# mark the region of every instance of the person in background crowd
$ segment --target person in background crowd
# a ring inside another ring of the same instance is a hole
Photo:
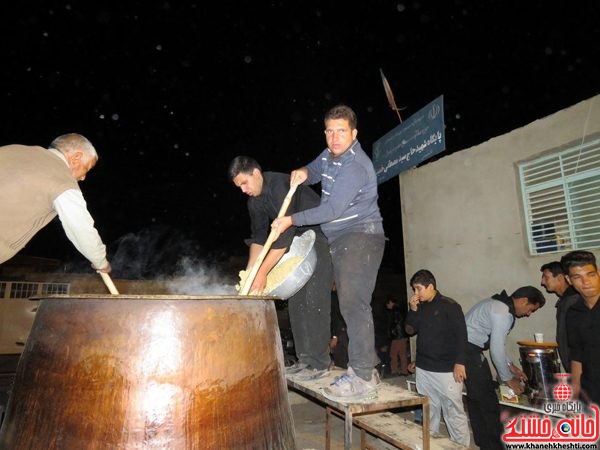
[[[573,251],[561,257],[561,263],[569,282],[579,294],[579,300],[572,305],[567,314],[567,326],[571,364],[571,383],[574,393],[574,398],[580,398],[589,403],[600,405],[600,301],[600,275],[594,254],[588,251]]]
[[[392,318],[389,327],[389,335],[391,339],[389,350],[390,368],[390,374],[393,375],[407,376],[409,374],[408,369],[408,336],[405,329],[406,308],[403,306],[407,303],[403,301],[402,305],[394,298],[390,296],[386,303],[386,307]]]
[[[540,271],[542,272],[541,285],[550,293],[555,293],[558,297],[556,304],[556,337],[561,363],[566,371],[570,372],[570,363],[566,322],[567,313],[570,307],[578,300],[579,296],[577,292],[572,286],[570,286],[563,271],[561,263],[557,261],[552,261],[541,266]]]
[[[444,296],[437,290],[435,277],[429,270],[419,270],[411,277],[410,284],[414,292],[409,301],[409,309],[406,319],[406,329],[409,334],[417,334],[416,361],[416,386],[419,393],[430,398],[430,430],[434,435],[438,434],[442,414],[452,440],[468,448],[470,441],[470,435],[467,417],[464,410],[462,391],[466,375],[465,364],[467,341],[467,331],[461,306],[452,299]]]
[[[378,360],[376,368],[381,378],[391,376],[390,371],[390,353],[389,353],[391,341],[390,328],[394,318],[391,310],[387,310],[387,298],[385,299],[377,299],[372,302],[372,309],[374,325],[375,341],[375,349]]]
[[[91,143],[82,135],[72,133],[59,136],[51,143],[49,149],[36,146],[28,146],[15,144],[0,147],[0,263],[10,259],[29,242],[34,235],[58,215],[66,235],[80,253],[91,262],[93,269],[107,274],[112,270],[106,256],[106,248],[99,235],[78,184],[97,163],[98,155]]]
[[[265,257],[250,289],[249,293],[262,293],[265,288],[268,274],[289,248],[295,235],[300,235],[310,228],[317,234],[314,245],[317,255],[317,263],[313,274],[305,286],[289,299],[288,305],[290,321],[298,360],[296,364],[286,369],[286,374],[301,380],[315,379],[328,375],[331,360],[329,353],[329,341],[332,269],[327,240],[317,225],[316,227],[293,227],[278,236]],[[249,197],[247,204],[250,216],[251,228],[251,237],[245,242],[250,246],[247,268],[249,272],[258,257],[270,232],[270,221],[277,216],[289,189],[289,175],[275,172],[263,172],[258,162],[247,156],[238,156],[230,162],[228,173],[234,185]],[[297,212],[312,208],[319,204],[319,196],[308,186],[299,186],[287,210]]]
[[[488,361],[482,351],[489,349],[492,361],[496,368],[501,383],[508,385],[517,394],[522,393],[524,389],[520,382],[527,379],[523,371],[512,363],[505,350],[506,337],[514,326],[515,318],[527,317],[545,305],[545,299],[539,290],[531,286],[517,288],[509,297],[505,290],[474,305],[465,315],[468,337],[466,365],[467,408],[476,445],[483,449],[503,449],[501,438],[503,428],[500,419],[500,411],[498,397]]]
[[[338,398],[359,397],[369,397],[375,394],[380,379],[375,368],[376,358],[371,300],[384,250],[385,239],[381,216],[377,202],[378,196],[376,175],[372,163],[357,140],[357,118],[353,110],[345,105],[338,105],[327,112],[324,119],[327,148],[314,160],[305,167],[295,170],[291,174],[291,185],[321,183],[321,201],[319,206],[277,219],[271,225],[279,232],[285,231],[288,227],[320,224],[329,242],[341,312],[346,322],[349,339],[349,365],[346,374],[338,379],[324,391],[329,396]]]

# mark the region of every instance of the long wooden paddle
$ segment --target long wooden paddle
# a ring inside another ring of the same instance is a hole
[[[271,246],[277,234],[277,230],[272,229],[247,278],[240,290],[240,295],[248,295],[250,289],[259,269]],[[297,188],[297,184],[290,187],[290,188],[279,211],[277,218],[284,217],[292,198]]]
[[[119,293],[117,289],[112,281],[110,277],[107,273],[99,272],[98,272],[101,276],[109,291],[112,295],[119,295]]]

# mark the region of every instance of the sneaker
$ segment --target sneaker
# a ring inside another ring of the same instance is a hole
[[[324,389],[325,393],[334,397],[348,398],[355,397],[362,397],[366,398],[373,397],[377,390],[377,385],[380,381],[378,373],[374,368],[371,381],[366,381],[356,375],[352,368],[348,367],[347,373],[341,376],[328,387]]]
[[[325,377],[330,373],[328,369],[317,369],[309,365],[304,369],[297,373],[292,375],[292,379],[299,381],[305,381],[314,380]]]
[[[297,373],[307,368],[308,366],[307,364],[298,362],[295,362],[294,364],[285,368],[285,374],[288,375],[292,375]]]

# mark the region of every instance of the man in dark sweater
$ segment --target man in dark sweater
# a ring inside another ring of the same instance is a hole
[[[574,392],[574,398],[578,397],[584,401],[600,405],[600,359],[598,355],[600,348],[600,275],[594,253],[579,250],[568,253],[561,258],[561,263],[570,283],[579,294],[578,300],[569,310],[567,316],[567,322],[569,345],[571,360],[571,382]]]
[[[561,361],[566,372],[570,372],[570,362],[566,321],[568,309],[578,300],[579,295],[575,289],[569,284],[563,271],[562,266],[559,261],[552,261],[541,266],[540,271],[542,272],[541,285],[550,293],[554,293],[559,297],[555,305],[556,309],[556,340],[558,344],[558,349]]]
[[[304,380],[320,378],[328,373],[331,360],[329,354],[330,307],[331,303],[332,267],[327,241],[319,226],[311,227],[292,227],[278,237],[273,243],[262,264],[250,289],[250,293],[262,293],[266,285],[266,277],[288,249],[295,235],[301,234],[310,228],[316,233],[316,239],[314,245],[317,255],[317,261],[314,273],[304,287],[289,299],[288,305],[291,325],[298,362],[285,371],[289,375]],[[234,184],[249,197],[248,203],[251,225],[251,237],[245,241],[250,247],[248,263],[248,271],[252,267],[269,235],[271,221],[277,217],[280,208],[289,189],[290,178],[287,174],[272,172],[263,172],[258,162],[248,156],[238,156],[230,163],[229,175]],[[319,204],[320,198],[311,188],[299,185],[287,210],[292,213],[311,208]]]
[[[464,410],[462,395],[463,383],[466,377],[465,364],[465,357],[467,342],[467,333],[464,316],[460,305],[452,299],[444,296],[437,291],[435,278],[429,270],[419,270],[411,277],[410,284],[414,292],[409,302],[409,309],[406,320],[406,331],[410,334],[417,334],[416,368],[416,386],[419,393],[430,397],[430,431],[435,434],[439,431],[440,418],[442,414],[452,440],[466,447],[469,447],[470,437],[467,417]]]

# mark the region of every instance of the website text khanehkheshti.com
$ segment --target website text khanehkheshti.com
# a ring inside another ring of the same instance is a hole
[[[597,449],[599,444],[577,443],[563,443],[553,442],[551,443],[528,443],[512,444],[504,443],[506,450],[513,449]]]

